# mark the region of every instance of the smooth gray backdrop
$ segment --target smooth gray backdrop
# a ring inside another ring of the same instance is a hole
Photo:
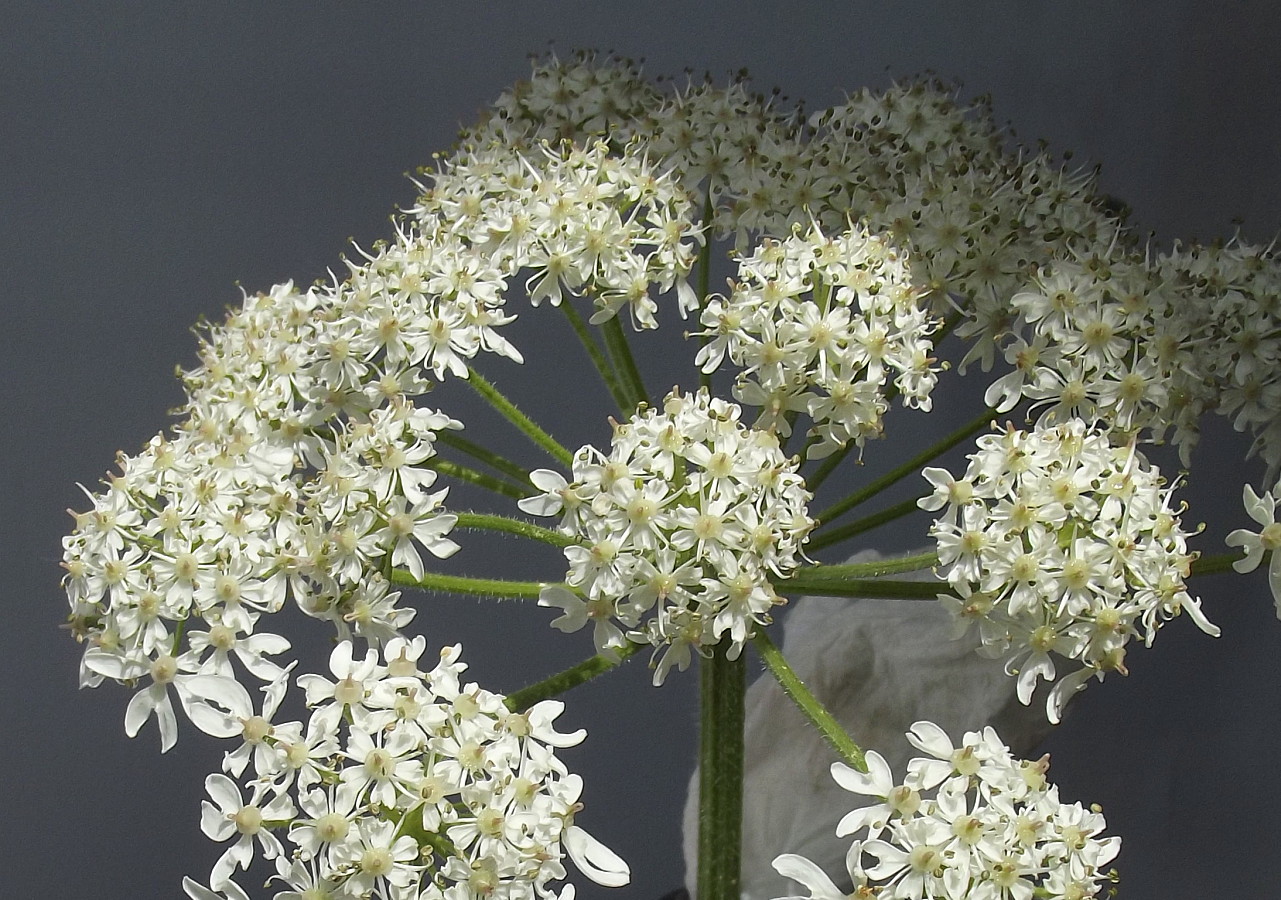
[[[843,91],[928,71],[963,81],[962,96],[988,93],[1020,138],[1074,151],[1159,239],[1228,236],[1238,220],[1248,238],[1268,242],[1281,222],[1280,16],[1271,2],[762,3],[706,1],[429,4],[198,3],[8,4],[0,40],[0,402],[3,463],[0,613],[0,896],[121,899],[179,896],[182,873],[203,880],[220,851],[199,832],[200,783],[223,749],[187,728],[176,750],[161,757],[153,727],[129,742],[121,726],[128,693],[116,687],[76,691],[78,648],[58,626],[66,612],[57,568],[68,508],[85,506],[76,484],[95,485],[120,447],[131,452],[167,423],[166,410],[182,400],[172,369],[194,362],[193,322],[277,281],[321,278],[350,245],[387,235],[390,210],[413,195],[402,175],[448,147],[458,126],[528,70],[527,53],[592,47],[644,58],[650,75],[750,68],[761,90],[776,86],[814,108],[839,101]],[[1200,588],[1208,615],[1225,630],[1215,642],[1182,620],[1130,657],[1132,675],[1091,686],[1048,745],[1064,796],[1103,803],[1113,831],[1123,836],[1121,897],[1143,900],[1212,896],[1275,898],[1281,885],[1275,861],[1281,787],[1275,751],[1281,707],[1281,632],[1262,578],[1207,579]],[[640,664],[571,694],[566,724],[589,729],[586,745],[565,755],[588,782],[581,822],[633,864],[634,884],[611,893],[580,882],[580,896],[653,899],[682,881],[677,821],[695,742],[694,672],[653,690]],[[546,611],[429,597],[415,625],[435,643],[462,641],[475,678],[508,691],[588,653],[588,639],[549,632]],[[555,380],[582,369],[555,317],[526,316],[521,325],[529,366],[488,369],[571,444],[607,440],[604,395],[555,396]],[[1209,428],[1186,491],[1193,519],[1211,523],[1199,547],[1217,553],[1223,533],[1246,522],[1238,501],[1242,480],[1261,477],[1258,463],[1242,464],[1243,441],[1220,423]],[[470,544],[458,565],[466,572],[532,573],[512,542],[498,544],[499,555]],[[473,423],[466,394],[440,395],[452,412]],[[923,519],[884,540],[919,543]],[[894,453],[871,448],[865,475],[874,475]],[[653,344],[658,369],[670,361],[670,346]]]

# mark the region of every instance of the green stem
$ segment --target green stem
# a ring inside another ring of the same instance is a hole
[[[506,598],[537,599],[546,582],[510,581],[495,579],[484,579],[465,576],[453,576],[426,572],[421,579],[417,579],[410,573],[400,570],[393,570],[390,580],[397,585],[444,593],[480,595],[502,599]]]
[[[825,547],[835,544],[919,510],[918,501],[929,493],[922,493],[875,513],[838,528],[819,532],[805,545],[808,551],[817,551]]]
[[[547,452],[568,470],[572,464],[572,453],[559,443],[521,411],[473,368],[469,367],[467,383],[488,402],[532,441]]]
[[[616,373],[597,344],[587,325],[568,299],[560,304],[560,308],[565,314],[583,346],[621,411],[626,415],[632,406],[625,390],[621,384]]]
[[[701,900],[740,900],[741,847],[742,842],[743,743],[745,680],[745,664],[742,656],[732,660],[727,657],[726,641],[714,647],[711,657],[700,660],[701,712],[699,823],[697,897]]]
[[[496,493],[517,499],[526,498],[537,492],[531,487],[523,487],[493,476],[438,457],[432,457],[422,465],[447,476],[474,484]]]
[[[863,752],[834,717],[811,692],[790,666],[781,652],[771,640],[764,629],[758,629],[755,638],[756,649],[770,672],[775,678],[784,692],[816,728],[844,761],[859,771],[866,773],[868,769]]]
[[[1203,555],[1192,563],[1190,575],[1195,576],[1225,573],[1230,571],[1235,572],[1231,564],[1244,558],[1244,554],[1239,552],[1234,553],[1230,552],[1221,554]]]
[[[466,454],[523,485],[530,485],[528,470],[508,459],[460,436],[448,431],[441,431],[436,434],[439,442]]]
[[[465,529],[498,531],[532,539],[561,548],[574,545],[579,542],[573,538],[523,520],[492,514],[469,512],[456,513],[457,527]]]
[[[873,497],[890,485],[917,471],[938,456],[987,427],[999,415],[995,410],[990,409],[902,464],[869,483],[859,490],[818,514],[817,518],[823,522],[830,522],[847,511]],[[811,491],[815,488],[806,481]]]
[[[636,406],[647,399],[648,395],[618,316],[614,316],[604,323],[602,327],[607,347],[613,360],[615,368],[619,373],[631,402],[623,411],[630,417]]]
[[[938,565],[938,558],[936,552],[932,550],[915,555],[890,558],[861,563],[836,564],[832,565],[823,564],[803,569],[804,574],[825,578],[877,578],[892,574],[898,574],[929,569]]]
[[[514,712],[521,712],[543,700],[555,697],[606,672],[615,668],[632,656],[644,645],[637,643],[630,643],[613,655],[598,654],[569,668],[507,695],[505,702],[508,708]]]
[[[802,572],[786,580],[775,583],[774,587],[781,593],[800,594],[868,599],[923,599],[934,600],[941,594],[954,593],[945,581],[901,581],[873,578],[826,577]]]

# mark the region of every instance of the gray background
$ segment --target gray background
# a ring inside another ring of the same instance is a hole
[[[993,3],[611,3],[341,4],[10,4],[0,39],[0,292],[3,455],[3,648],[0,658],[0,896],[127,898],[177,896],[183,872],[203,879],[220,851],[199,833],[201,782],[223,749],[187,729],[174,752],[161,757],[153,727],[131,742],[123,736],[124,690],[76,691],[77,647],[57,627],[65,613],[58,564],[67,508],[85,506],[75,484],[94,485],[120,447],[132,452],[166,423],[165,411],[182,400],[172,367],[194,362],[193,322],[238,302],[239,290],[322,277],[349,245],[385,236],[390,209],[413,196],[402,175],[448,146],[457,127],[528,70],[528,52],[594,47],[645,58],[649,75],[750,68],[760,89],[776,86],[814,108],[839,101],[843,91],[928,70],[963,81],[962,95],[987,93],[1021,138],[1073,149],[1160,239],[1228,235],[1239,218],[1249,238],[1270,241],[1281,219],[1279,24],[1273,4],[1173,2]],[[1199,589],[1225,636],[1213,642],[1182,620],[1130,657],[1132,676],[1092,686],[1048,745],[1064,796],[1103,803],[1113,832],[1123,835],[1121,896],[1138,900],[1229,894],[1242,898],[1277,897],[1276,845],[1281,777],[1274,759],[1281,697],[1280,631],[1261,577],[1207,579]],[[681,882],[678,813],[694,750],[693,672],[653,691],[641,665],[571,695],[567,724],[589,728],[588,743],[566,757],[588,780],[583,824],[633,864],[634,884],[608,896],[652,899]],[[507,691],[588,653],[587,638],[549,632],[546,612],[428,597],[414,626],[436,643],[461,640],[478,681]],[[577,365],[555,327],[529,316],[522,323],[528,367],[488,369],[571,444],[607,439],[602,417],[575,410],[542,390]],[[1240,462],[1244,443],[1219,423],[1209,428],[1185,495],[1209,527],[1200,547],[1216,553],[1223,533],[1242,524],[1240,482],[1261,472]],[[499,544],[508,574],[527,577],[548,559],[529,561]],[[458,566],[479,575],[496,556],[471,543]],[[446,408],[489,434],[470,400]],[[886,539],[919,542],[920,522]],[[894,453],[870,450],[866,476]],[[603,399],[589,392],[581,402],[604,413]]]

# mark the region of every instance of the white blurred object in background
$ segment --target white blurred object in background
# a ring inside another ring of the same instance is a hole
[[[878,750],[893,771],[903,772],[915,752],[904,736],[914,722],[925,719],[939,724],[953,740],[991,724],[1016,756],[1028,756],[1051,731],[1041,702],[1024,707],[1016,698],[1014,679],[1005,673],[1002,660],[978,656],[975,631],[953,641],[954,618],[939,604],[928,600],[867,599],[801,597],[785,622],[782,649],[794,671],[864,750]],[[844,890],[850,890],[844,862],[850,839],[835,837],[836,822],[863,799],[839,787],[829,773],[837,756],[766,672],[751,684],[746,694],[742,888],[743,900],[767,900],[795,893],[796,886],[775,872],[770,863],[780,853],[798,853],[816,862]],[[695,770],[686,799],[683,826],[687,892],[696,898],[698,774]],[[883,556],[869,549],[850,557],[849,563],[872,562]],[[918,581],[933,577],[922,572]]]

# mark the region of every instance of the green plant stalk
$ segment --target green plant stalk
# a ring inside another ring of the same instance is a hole
[[[619,318],[616,314],[602,325],[602,329],[609,352],[616,369],[619,373],[631,402],[630,408],[625,407],[623,411],[629,418],[637,405],[647,400],[648,394],[630,349],[626,335],[622,328]]]
[[[887,487],[917,471],[938,456],[982,430],[999,415],[995,410],[990,409],[899,466],[879,477],[847,497],[819,513],[816,518],[825,523],[829,523],[844,513],[878,494]]]
[[[496,493],[520,500],[532,495],[537,492],[531,487],[523,487],[504,480],[438,457],[432,457],[422,465],[444,475],[474,484]]]
[[[935,600],[940,595],[955,594],[946,582],[901,581],[876,578],[859,578],[814,576],[810,577],[802,573],[774,584],[775,589],[782,593],[870,599],[912,599]]]
[[[701,710],[698,861],[697,894],[699,900],[740,900],[742,826],[744,697],[745,693],[745,663],[742,656],[732,660],[727,657],[726,641],[714,646],[712,656],[699,660]]]
[[[1224,573],[1234,571],[1233,563],[1245,558],[1243,553],[1231,553],[1226,553],[1202,556],[1192,563],[1190,573],[1191,577]]]
[[[411,573],[397,569],[392,572],[390,580],[397,585],[444,593],[467,594],[499,598],[537,599],[546,582],[509,581],[497,579],[484,579],[465,576],[454,576],[426,572],[421,579],[416,579]]]
[[[823,564],[805,568],[801,572],[820,578],[877,578],[887,575],[918,571],[935,567],[938,563],[937,554],[933,551],[927,551],[919,554],[890,558],[868,562],[829,565]]]
[[[492,514],[469,512],[460,512],[455,514],[457,518],[456,528],[497,531],[524,537],[561,548],[574,545],[579,542],[573,538],[523,520]]]
[[[469,367],[467,383],[479,394],[532,441],[547,452],[567,469],[571,467],[573,454],[523,413],[473,368]]]
[[[758,629],[754,641],[759,655],[784,692],[819,731],[841,759],[864,774],[868,771],[864,753],[843,728],[796,674],[764,629]]]
[[[448,431],[437,432],[437,440],[441,443],[458,450],[497,471],[511,478],[521,485],[530,485],[529,471],[514,462],[475,443]]]
[[[507,695],[505,702],[508,708],[514,712],[522,712],[543,700],[555,697],[604,673],[612,670],[638,652],[645,644],[629,643],[614,655],[598,654],[569,668]]]
[[[560,308],[564,313],[621,412],[626,415],[632,404],[616,373],[592,336],[589,328],[570,301],[566,300],[560,304]]]

